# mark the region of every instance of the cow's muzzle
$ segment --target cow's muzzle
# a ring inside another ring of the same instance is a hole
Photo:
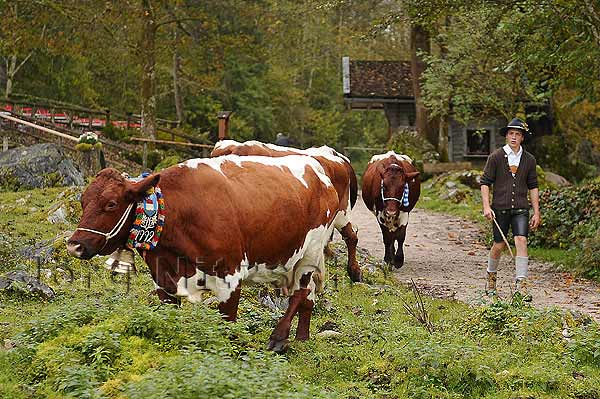
[[[393,210],[385,209],[384,212],[384,217],[389,220],[396,219],[398,215],[398,210]]]
[[[67,243],[67,252],[72,256],[81,259],[90,259],[92,256],[91,252],[88,250],[86,246],[78,241],[74,240],[69,240]]]

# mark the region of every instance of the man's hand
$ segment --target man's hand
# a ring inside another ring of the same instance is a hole
[[[493,220],[491,219],[495,218],[495,215],[491,207],[484,207],[483,214],[488,220]]]
[[[539,213],[534,213],[530,221],[530,226],[532,230],[535,230],[540,224],[540,222],[541,218]]]

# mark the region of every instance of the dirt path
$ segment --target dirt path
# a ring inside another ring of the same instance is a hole
[[[474,223],[454,217],[415,208],[410,217],[405,245],[405,265],[395,273],[400,282],[410,282],[411,278],[428,294],[436,297],[453,298],[471,304],[482,303],[485,297],[484,292],[488,249],[477,241],[481,234]],[[530,278],[533,284],[532,293],[534,306],[539,307],[555,306],[588,314],[600,322],[600,284],[581,279],[575,279],[568,273],[552,271],[552,265],[530,260]],[[384,251],[380,229],[373,214],[368,211],[360,197],[352,214],[353,223],[358,230],[359,246],[368,250],[370,254],[379,259],[383,259]],[[502,258],[498,273],[498,287],[500,297],[508,297],[514,288],[514,263],[506,252]]]

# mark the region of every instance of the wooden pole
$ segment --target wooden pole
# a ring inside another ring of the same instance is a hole
[[[147,149],[148,143],[146,142],[144,142],[143,147],[143,155],[142,164],[143,168],[146,168],[147,166],[147,161],[148,151],[148,147]]]
[[[3,136],[3,152],[9,151],[8,150],[8,136]]]

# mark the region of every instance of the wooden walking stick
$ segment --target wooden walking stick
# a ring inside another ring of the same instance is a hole
[[[509,251],[512,258],[514,259],[515,257],[513,253],[510,245],[502,230],[498,224],[496,220],[494,213],[492,216],[492,220],[493,220],[503,239],[505,244],[507,245]]]

